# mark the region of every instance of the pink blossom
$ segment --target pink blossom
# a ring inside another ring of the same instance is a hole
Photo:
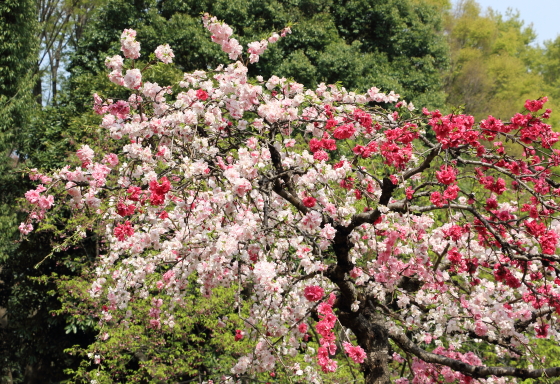
[[[163,274],[163,280],[167,283],[169,283],[174,276],[175,276],[175,272],[171,269],[169,270]]]
[[[326,238],[324,239],[330,240],[334,239],[334,238],[336,234],[336,229],[332,227],[333,226],[329,223],[328,222],[321,230],[321,237]]]
[[[404,363],[405,361],[405,360],[401,355],[396,352],[393,352],[392,359],[399,363]]]
[[[94,152],[88,145],[84,145],[75,153],[82,162],[88,162],[92,160],[94,156]]]
[[[125,29],[121,35],[121,50],[126,58],[132,59],[136,59],[140,57],[140,43],[135,40],[136,35],[136,31],[131,29]]]
[[[348,355],[355,363],[359,363],[359,364],[363,363],[365,359],[367,356],[364,350],[359,346],[353,346],[349,343],[344,341],[343,346],[345,351]]]
[[[26,235],[30,233],[33,229],[33,225],[29,223],[21,223],[19,227],[19,231],[24,235]]]
[[[122,71],[120,70],[115,70],[111,72],[110,72],[108,76],[109,80],[113,83],[117,85],[122,86],[124,85],[124,79],[122,75]]]
[[[351,277],[355,279],[360,277],[363,273],[363,271],[362,269],[358,267],[355,267],[351,270],[350,275]]]
[[[251,55],[250,56],[250,63],[254,63],[259,61],[259,55],[262,55],[267,48],[268,44],[268,40],[263,40],[259,42],[252,42],[248,44],[248,51]]]
[[[142,77],[141,73],[139,69],[129,69],[131,70],[127,70],[126,74],[124,77],[124,86],[130,89],[139,89],[141,85]]]
[[[235,180],[234,185],[234,192],[239,196],[243,196],[248,192],[252,190],[252,186],[251,182],[244,178],[239,178]]]
[[[107,57],[105,61],[105,64],[109,69],[119,71],[119,73],[122,69],[124,63],[123,59],[120,55],[116,55],[112,57]]]
[[[317,360],[322,369],[325,373],[335,372],[337,368],[337,362],[334,360],[330,359],[327,349],[327,348],[323,347],[319,347],[318,349]]]
[[[166,64],[170,64],[175,56],[172,49],[170,48],[169,44],[164,44],[166,45],[161,45],[156,48],[155,53],[156,57],[161,61]]]
[[[54,196],[52,195],[50,195],[46,197],[42,196],[38,198],[37,204],[41,209],[46,210],[51,208],[54,202]]]
[[[479,320],[478,319],[475,323],[475,333],[479,336],[484,336],[486,335],[488,331],[488,327],[483,321]]]
[[[315,152],[313,156],[314,159],[318,161],[326,161],[330,158],[329,157],[328,153],[322,150],[318,150],[320,151]]]
[[[301,222],[303,228],[309,231],[312,231],[316,229],[320,225],[322,221],[322,217],[320,213],[316,211],[312,210],[306,214]]]
[[[40,192],[39,187],[35,190],[30,190],[25,193],[25,197],[29,203],[33,204],[37,204],[40,198]],[[44,186],[42,190],[46,190],[44,188]],[[39,186],[42,187],[42,185]]]
[[[107,108],[109,112],[110,113],[118,118],[122,119],[126,118],[130,111],[130,109],[129,105],[126,101],[120,100],[118,102],[110,105]]]
[[[119,162],[118,157],[117,155],[113,153],[109,153],[104,157],[103,162],[104,162],[110,166],[112,168],[114,168]]]

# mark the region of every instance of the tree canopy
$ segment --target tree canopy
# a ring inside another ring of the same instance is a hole
[[[462,1],[453,10],[448,0],[314,1],[267,2],[243,1],[106,1],[92,2],[49,0],[33,2],[3,2],[0,44],[5,48],[1,96],[4,120],[0,123],[5,154],[2,167],[2,187],[0,264],[1,358],[9,382],[43,382],[46,374],[52,381],[71,377],[75,382],[96,380],[98,369],[103,369],[108,382],[205,380],[231,374],[230,368],[239,357],[253,352],[254,342],[243,321],[251,316],[253,282],[214,289],[211,300],[200,292],[197,271],[182,286],[187,310],[175,310],[174,327],[145,327],[153,308],[152,300],[140,298],[129,304],[131,319],[126,327],[119,321],[98,322],[100,299],[91,297],[89,292],[100,256],[107,247],[104,222],[87,215],[77,215],[67,206],[58,206],[41,224],[41,229],[21,238],[14,233],[29,207],[15,200],[34,184],[20,175],[20,166],[52,171],[68,164],[88,170],[74,153],[87,144],[97,153],[120,153],[124,141],[107,139],[101,116],[91,111],[93,91],[113,100],[128,100],[131,91],[108,80],[105,59],[121,53],[118,39],[125,28],[135,28],[142,43],[141,55],[134,65],[142,70],[143,81],[172,85],[173,96],[185,90],[178,85],[185,71],[204,70],[210,73],[218,64],[228,62],[228,54],[208,39],[208,32],[200,27],[200,13],[209,11],[230,23],[237,39],[244,45],[267,38],[289,25],[294,32],[269,45],[259,61],[247,66],[249,83],[259,85],[256,75],[286,77],[285,84],[296,81],[317,92],[322,80],[340,90],[363,92],[374,86],[387,91],[392,89],[419,107],[440,108],[441,112],[468,113],[481,120],[489,114],[507,120],[518,112],[526,113],[524,100],[550,96],[546,106],[555,109],[557,97],[558,40],[547,42],[544,47],[533,46],[534,32],[522,23],[522,15],[484,11],[473,1]],[[377,155],[362,159],[352,151],[364,138],[352,140],[332,151],[320,145],[332,145],[318,136],[310,147],[312,133],[296,127],[294,154],[305,150],[328,154],[330,164],[344,156],[352,167],[370,161],[381,186],[394,171]],[[337,353],[330,357],[339,363],[336,375],[315,370],[320,380],[361,381],[360,365],[343,353],[345,334],[355,343],[355,334],[337,322],[335,326]],[[525,369],[530,363],[484,341],[462,342],[462,348],[478,354],[488,366],[504,364]],[[57,96],[40,104],[33,100],[40,95],[36,60],[48,56],[45,50],[38,52],[36,36],[42,36],[42,48],[51,45],[49,70]],[[480,141],[489,150],[503,151],[512,160],[526,157],[527,144],[511,138],[510,133]],[[532,339],[531,353],[545,357],[550,367],[558,365],[552,327],[547,338]],[[314,326],[322,314],[314,310],[307,322],[308,329],[297,352],[318,351],[321,338]],[[397,109],[401,123],[411,118],[435,145],[438,137],[423,117],[410,114],[401,106]],[[170,44],[175,54],[173,65],[154,65],[153,51],[163,42]],[[246,377],[272,382],[289,382],[291,378],[283,367],[271,372],[246,373]],[[454,263],[439,249],[429,257],[443,271],[450,271]],[[396,111],[387,98],[381,103],[369,101],[362,109],[373,116],[381,112],[373,107],[388,107],[387,115]],[[428,350],[438,345],[458,347],[452,338],[440,337],[417,345]],[[435,227],[457,219],[443,209],[433,215]],[[393,297],[417,295],[404,277]],[[409,379],[413,361],[408,360],[398,368],[399,360],[389,360],[390,372],[402,368]],[[494,199],[482,186],[472,192],[476,202]],[[290,361],[303,367],[315,360],[300,353]],[[357,211],[367,208],[367,189],[353,205]],[[414,305],[399,306],[393,302],[387,308],[397,314],[412,309]],[[496,199],[522,199],[526,196],[509,190]],[[60,63],[68,63],[68,81],[57,71]],[[464,192],[472,175],[465,175],[458,184]],[[554,127],[558,121],[554,112],[544,120]],[[451,159],[460,152],[446,149],[443,153]],[[314,183],[306,190],[318,201]],[[401,198],[406,191],[398,187],[392,197]],[[450,279],[463,288],[460,273]],[[474,165],[450,164],[464,171]],[[143,107],[149,116],[153,107],[148,101]],[[436,168],[443,162],[441,154],[433,160]],[[434,173],[423,171],[423,179],[433,179]],[[237,150],[231,149],[232,162],[238,161]],[[232,140],[233,148],[243,148],[244,143]],[[139,216],[128,217],[136,229]],[[393,129],[381,120],[382,132]],[[390,353],[400,349],[389,340]],[[207,194],[209,186],[202,181],[201,191]],[[414,141],[412,147],[420,152],[423,147]],[[67,228],[79,228],[69,238]],[[375,239],[381,241],[385,235],[382,229]],[[490,274],[489,266],[476,273]],[[296,250],[290,245],[285,252],[290,255]],[[518,332],[526,323],[514,323]],[[59,246],[67,238],[73,245]],[[164,265],[155,272],[164,274]],[[336,316],[342,310],[334,305]],[[236,306],[241,296],[244,305]]]
[[[249,78],[246,63],[257,63],[268,48],[289,37],[289,27],[242,47],[228,25],[205,13],[204,25],[232,63],[187,73],[176,86],[159,85],[151,80],[147,68],[171,63],[176,55],[168,45],[158,45],[149,64],[138,60],[142,54],[136,31],[125,28],[120,39],[124,58],[115,54],[106,60],[112,82],[131,94],[123,100],[94,94],[94,111],[101,116],[106,139],[95,148],[82,144],[73,162],[49,175],[31,169],[29,177],[39,185],[25,194],[29,218],[19,226],[23,234],[60,228],[55,250],[69,249],[85,241],[96,241],[95,268],[89,271],[91,310],[99,316],[100,342],[109,345],[117,330],[139,325],[144,332],[172,333],[180,316],[194,306],[190,295],[193,284],[205,298],[233,289],[234,321],[219,312],[213,327],[229,329],[235,341],[248,343],[228,374],[209,372],[208,379],[230,382],[277,377],[294,382],[318,382],[335,372],[344,355],[353,378],[357,366],[366,383],[423,382],[523,379],[560,376],[560,367],[547,365],[530,353],[537,340],[556,337],[560,302],[558,200],[560,189],[557,171],[560,153],[553,148],[560,136],[550,128],[546,97],[524,102],[524,111],[505,121],[490,117],[477,123],[472,116],[425,109],[419,115],[412,104],[398,100],[400,95],[373,87],[363,94],[351,92],[336,84],[307,89],[299,82],[278,76]],[[85,378],[112,382],[119,373],[114,354],[90,353],[91,368],[80,371]],[[506,139],[523,149],[521,155],[503,146]],[[150,365],[137,350],[138,366],[149,371]],[[485,355],[491,350],[509,359],[488,360]],[[176,380],[170,370],[157,379]]]

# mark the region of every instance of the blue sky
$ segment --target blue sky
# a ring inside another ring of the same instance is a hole
[[[542,42],[546,40],[554,40],[560,33],[560,0],[476,0],[481,6],[483,11],[490,7],[504,15],[509,8],[517,9],[520,13],[520,18],[525,21],[525,25],[533,24],[533,28],[537,34],[537,41],[542,47]],[[459,0],[451,0],[454,4]]]

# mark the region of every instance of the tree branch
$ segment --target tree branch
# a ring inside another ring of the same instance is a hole
[[[511,367],[497,367],[475,366],[444,356],[428,352],[419,347],[400,331],[394,331],[388,330],[389,338],[393,340],[399,347],[405,351],[414,355],[423,361],[429,363],[443,365],[451,368],[454,370],[475,378],[485,378],[490,376],[505,377],[503,376],[515,377],[524,379],[546,377],[556,377],[560,376],[560,367],[554,367],[543,369],[526,369]]]

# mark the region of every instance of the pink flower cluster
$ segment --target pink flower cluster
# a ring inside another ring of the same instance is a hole
[[[442,382],[452,383],[453,382],[461,384],[471,384],[477,381],[471,377],[455,371],[448,367],[427,363],[414,357],[412,365],[412,369],[414,373],[414,378],[411,384],[438,384]],[[455,351],[453,347],[446,349],[442,347],[437,347],[431,353],[445,356],[465,363],[470,365],[479,366],[483,365],[481,360],[472,352],[468,352],[464,354]]]
[[[316,331],[321,337],[319,341],[321,346],[318,349],[317,360],[323,372],[327,373],[336,371],[337,367],[337,362],[329,357],[329,355],[335,355],[337,348],[335,341],[336,337],[333,331],[337,318],[332,309],[336,297],[332,292],[327,301],[319,304],[317,311],[319,314],[320,321],[316,325]]]
[[[124,85],[124,79],[122,75],[122,70],[124,62],[123,58],[119,55],[116,55],[112,57],[106,57],[105,64],[111,71],[108,76],[109,80],[115,84],[120,86]],[[101,114],[106,113],[102,110],[95,109],[96,113]],[[96,102],[96,107],[98,104],[98,98],[97,94],[94,94],[94,98]]]
[[[229,25],[219,22],[216,17],[211,17],[207,13],[202,17],[204,26],[212,33],[212,41],[221,45],[223,51],[229,54],[229,58],[232,60],[236,60],[242,52],[243,48],[235,38],[229,38],[233,33],[233,31]]]
[[[156,57],[161,61],[166,64],[170,64],[175,56],[173,51],[170,47],[169,44],[164,44],[166,45],[161,45],[156,48],[155,53]]]
[[[250,55],[250,63],[252,64],[259,61],[259,56],[262,55],[267,48],[269,43],[267,40],[263,40],[259,42],[257,42],[257,41],[249,43],[248,46],[248,52]]]
[[[39,207],[42,212],[51,208],[54,202],[54,196],[52,195],[45,196],[40,194],[47,190],[41,183],[35,190],[31,190],[25,193],[25,197],[28,202]]]
[[[304,296],[307,300],[312,301],[318,301],[322,299],[324,295],[324,290],[322,287],[318,286],[306,286],[304,290]]]
[[[125,29],[121,35],[121,50],[126,58],[131,59],[136,59],[140,57],[140,43],[136,39],[136,31],[131,29]]]
[[[344,342],[343,345],[345,351],[348,355],[355,363],[359,363],[359,364],[363,363],[365,359],[367,356],[364,350],[359,346],[351,346],[353,345],[347,342]]]

